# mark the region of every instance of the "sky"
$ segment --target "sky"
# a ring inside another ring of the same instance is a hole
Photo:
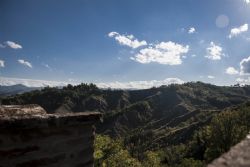
[[[198,81],[219,85],[250,84],[250,0],[137,0],[71,0],[0,0],[0,85],[23,84],[29,86],[60,85],[95,82],[99,87],[126,88],[146,88],[165,84]]]

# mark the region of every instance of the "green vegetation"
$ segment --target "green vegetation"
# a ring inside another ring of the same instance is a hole
[[[110,136],[101,135],[97,135],[95,141],[95,151],[94,155],[95,161],[95,166],[112,166],[117,167],[136,166],[141,166],[140,162],[134,158],[132,158],[127,150],[125,150],[122,144],[122,141],[118,139],[114,140],[109,137]]]
[[[95,166],[144,166],[153,167],[157,166],[174,167],[181,167],[190,166],[199,167],[204,166],[223,153],[227,151],[234,145],[244,138],[250,129],[250,103],[246,102],[250,99],[250,86],[238,87],[221,87],[213,85],[197,82],[195,83],[188,83],[181,85],[174,85],[164,86],[143,90],[107,90],[99,89],[93,84],[83,84],[76,86],[69,85],[62,88],[45,88],[39,91],[35,91],[5,98],[2,99],[2,104],[26,104],[35,103],[41,105],[48,113],[65,112],[73,112],[98,111],[103,113],[103,122],[96,125],[98,135],[96,136],[95,145]]]
[[[193,133],[192,138],[184,143],[180,143],[177,145],[170,145],[163,148],[162,147],[146,149],[149,143],[152,142],[152,134],[142,133],[142,131],[134,131],[132,136],[121,138],[111,139],[109,136],[97,135],[95,145],[96,150],[95,152],[96,166],[104,166],[108,164],[114,166],[122,166],[126,164],[125,166],[146,166],[153,167],[157,166],[176,167],[202,167],[211,161],[230,149],[230,147],[236,144],[242,140],[250,130],[250,102],[236,107],[228,108],[219,113],[215,114],[211,122],[207,125],[201,127]],[[145,134],[145,136],[141,135]]]

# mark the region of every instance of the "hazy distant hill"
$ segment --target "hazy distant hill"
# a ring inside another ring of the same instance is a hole
[[[0,97],[3,96],[8,96],[12,95],[19,94],[35,90],[41,89],[42,88],[29,87],[23,86],[25,85],[18,84],[17,85],[7,86],[1,86],[0,84]]]

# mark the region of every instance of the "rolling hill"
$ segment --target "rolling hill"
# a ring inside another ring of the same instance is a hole
[[[74,112],[97,111],[103,113],[103,122],[97,125],[97,133],[110,136],[114,139],[118,138],[122,138],[124,144],[132,156],[138,159],[143,159],[142,155],[149,150],[157,150],[176,146],[193,141],[194,135],[203,128],[211,124],[211,121],[219,114],[230,108],[246,103],[250,98],[250,86],[217,86],[200,82],[190,82],[179,85],[176,84],[155,88],[140,90],[113,90],[109,89],[105,90],[97,88],[94,84],[83,84],[76,86],[69,85],[61,89],[55,88],[46,88],[8,97],[2,99],[2,104],[40,104],[48,113],[65,112]],[[203,160],[204,156],[199,158]]]

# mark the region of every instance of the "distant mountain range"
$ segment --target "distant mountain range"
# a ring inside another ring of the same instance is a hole
[[[42,88],[40,87],[28,87],[21,84],[16,84],[18,85],[6,86],[1,86],[0,84],[0,97],[13,95],[20,94],[31,91],[35,90],[39,90]]]

